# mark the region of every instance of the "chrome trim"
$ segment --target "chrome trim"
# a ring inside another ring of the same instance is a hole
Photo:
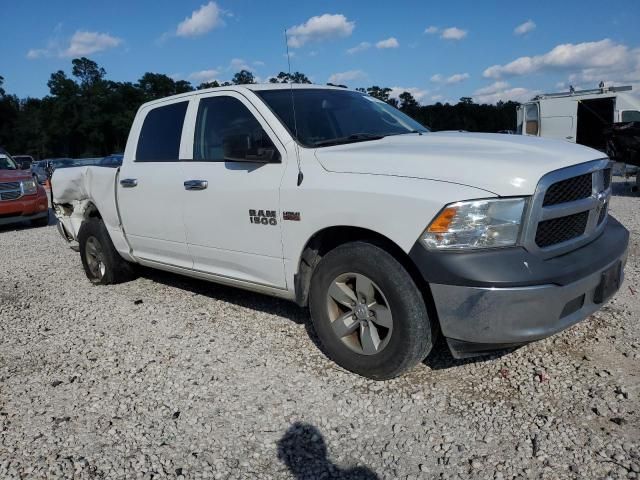
[[[138,180],[136,179],[123,179],[121,180],[120,181],[120,185],[124,188],[132,188],[137,186],[138,184]]]
[[[560,255],[576,249],[588,243],[599,235],[606,225],[606,221],[602,221],[600,225],[597,224],[601,208],[607,208],[611,194],[611,187],[604,190],[604,179],[602,171],[607,168],[611,168],[613,164],[607,157],[553,171],[542,177],[530,202],[526,213],[522,237],[522,244],[527,250],[544,258],[548,258]],[[547,247],[541,248],[536,244],[535,239],[538,225],[541,221],[575,214],[589,210],[589,216],[584,234],[576,238]],[[558,182],[588,173],[592,173],[592,194],[589,198],[543,207],[544,198],[550,186]]]
[[[203,190],[207,188],[208,186],[208,181],[204,180],[186,180],[188,181],[184,181],[184,186],[185,190],[193,191],[194,190]]]
[[[0,183],[0,202],[5,201],[14,201],[19,199],[24,196],[24,189],[22,181],[18,181],[14,182],[4,182]],[[3,198],[3,195],[8,194],[15,194],[15,193],[19,194],[15,197],[11,198]],[[2,189],[3,184],[5,186],[10,186],[14,188],[8,189]]]

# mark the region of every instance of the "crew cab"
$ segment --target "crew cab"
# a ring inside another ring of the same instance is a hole
[[[52,181],[55,208],[62,236],[78,249],[86,275],[93,284],[108,284],[131,278],[135,263],[288,299],[309,307],[314,328],[326,354],[344,368],[376,380],[395,377],[426,358],[441,333],[455,357],[473,356],[542,339],[575,324],[602,306],[620,287],[627,255],[628,231],[608,213],[611,184],[611,162],[599,151],[565,142],[512,135],[451,132],[434,133],[387,104],[360,92],[321,85],[237,85],[191,92],[144,104],[134,118],[120,169],[84,167],[55,170]]]
[[[34,179],[29,171],[21,170],[9,154],[5,152],[0,152],[0,226],[19,223],[28,221],[35,226],[46,226],[48,222],[48,201],[46,191]]]

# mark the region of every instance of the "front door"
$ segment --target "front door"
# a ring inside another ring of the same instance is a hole
[[[241,94],[233,92],[220,92],[201,97],[191,107],[189,117],[194,119],[192,161],[183,162],[183,179],[185,183],[183,194],[183,214],[188,249],[193,259],[194,269],[224,277],[279,288],[286,288],[281,237],[281,218],[279,206],[279,190],[286,160],[281,154],[284,150],[273,132],[252,104]]]

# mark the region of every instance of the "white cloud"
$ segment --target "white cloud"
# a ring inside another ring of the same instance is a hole
[[[289,47],[298,48],[309,42],[320,41],[336,38],[341,38],[350,36],[355,28],[355,22],[348,20],[343,14],[323,14],[323,15],[311,17],[305,23],[291,27],[287,30]]]
[[[443,30],[442,29],[441,38],[449,40],[460,40],[466,37],[469,31],[454,27],[450,27]]]
[[[26,55],[28,59],[36,59],[48,56],[50,56],[50,51],[47,49],[30,49],[27,53],[27,55]]]
[[[461,82],[469,78],[470,76],[467,72],[454,74],[448,77],[444,77],[444,76],[440,74],[436,74],[431,77],[431,81],[434,83],[441,83],[449,85],[456,84]]]
[[[233,58],[230,62],[229,69],[232,70],[236,72],[242,70],[252,71],[253,70],[244,59],[238,58]]]
[[[70,44],[64,51],[60,52],[60,56],[67,57],[71,57],[88,55],[113,48],[118,46],[122,43],[122,39],[104,33],[84,31],[76,31],[70,40]]]
[[[536,24],[530,19],[525,22],[517,26],[514,30],[514,34],[517,35],[524,35],[532,31],[536,28]]]
[[[253,65],[259,67],[265,66],[265,62],[263,61],[257,60],[252,62]]]
[[[395,98],[399,98],[399,95],[405,92],[409,92],[416,100],[420,102],[429,94],[428,90],[421,89],[414,87],[400,87],[396,86],[391,88],[390,97]]]
[[[528,56],[520,57],[505,65],[494,65],[484,70],[483,77],[496,79],[507,76],[527,75],[538,72],[552,70],[566,70],[595,71],[604,73],[622,69],[627,70],[637,68],[640,64],[639,55],[625,45],[616,43],[609,39],[605,39],[600,41],[558,45],[545,54],[530,57]]]
[[[189,80],[198,83],[203,83],[212,82],[215,80],[217,80],[220,73],[217,69],[209,69],[207,70],[203,70],[191,73],[188,77]]]
[[[224,23],[221,17],[222,12],[215,2],[211,1],[192,12],[191,16],[186,18],[177,27],[176,32],[176,36],[187,37],[202,35],[219,26]]]
[[[430,99],[435,102],[440,101],[444,98],[443,95],[437,94],[432,96],[431,95]]]
[[[366,73],[361,70],[351,70],[343,72],[335,73],[330,76],[328,80],[329,83],[338,84],[346,84],[349,82],[363,80],[367,78]]]
[[[439,29],[438,27],[434,26],[430,26],[426,28],[424,32],[426,34],[433,34],[438,33]]]
[[[400,46],[398,40],[394,37],[390,37],[390,38],[382,40],[376,43],[376,48],[380,49],[397,48]]]
[[[537,92],[521,87],[511,87],[509,83],[504,81],[497,81],[490,85],[476,90],[473,94],[474,101],[481,104],[494,104],[500,101],[512,101],[523,102],[531,99]]]
[[[367,42],[362,42],[357,45],[351,48],[349,48],[346,52],[351,55],[357,53],[364,51],[370,48],[371,47],[371,43]]]

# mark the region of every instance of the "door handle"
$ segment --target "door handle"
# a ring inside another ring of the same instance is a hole
[[[185,190],[203,190],[207,188],[208,186],[208,181],[204,180],[189,180],[184,182],[184,186]]]
[[[136,179],[123,179],[121,180],[120,181],[120,185],[124,188],[132,188],[137,186],[138,184],[138,180]]]

